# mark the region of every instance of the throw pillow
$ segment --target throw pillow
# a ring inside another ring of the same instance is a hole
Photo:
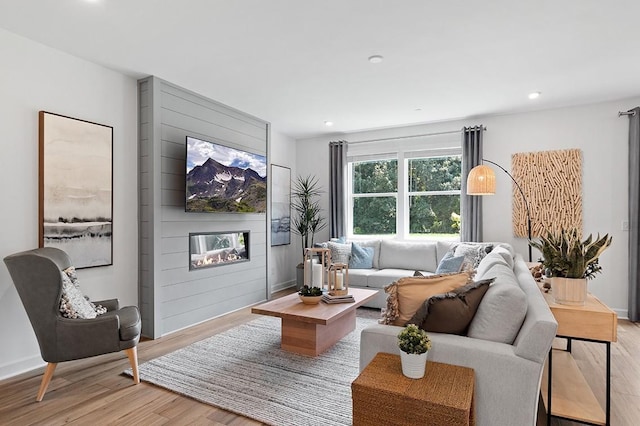
[[[461,335],[465,335],[468,328],[484,296],[494,279],[488,279],[469,283],[450,292],[433,296],[424,302],[408,323],[415,324],[419,327],[427,331]]]
[[[440,262],[435,272],[436,274],[451,273],[456,273],[461,271],[463,264],[465,260],[465,256],[462,255],[458,256],[454,256],[452,252],[447,252],[443,258]]]
[[[354,269],[370,269],[373,267],[373,263],[374,249],[371,247],[362,247],[355,243],[352,243],[351,248],[351,257],[348,264],[349,268]]]
[[[60,311],[64,317],[71,318],[75,318],[90,319],[107,312],[106,308],[100,305],[96,305],[90,301],[82,294],[76,274],[75,268],[72,266],[61,272],[62,284],[62,291],[60,303]]]
[[[331,238],[330,240],[331,242],[335,242],[343,244],[345,244],[347,243],[345,235],[340,237],[336,238]]]
[[[327,248],[331,249],[331,259],[332,263],[340,263],[349,264],[349,260],[351,253],[351,244],[344,244],[331,241],[327,243]]]
[[[476,269],[479,263],[493,248],[493,243],[460,243],[454,246],[453,251],[453,256],[463,256],[466,258],[462,269]]]
[[[388,294],[386,307],[382,313],[381,323],[403,326],[409,321],[425,300],[434,295],[448,292],[471,282],[472,273],[464,272],[464,273],[435,275],[424,277],[408,277],[402,278],[395,282],[385,288],[385,292]]]
[[[63,271],[61,271],[62,289],[62,293],[60,301],[60,311],[62,315],[68,318],[76,318],[89,319],[96,318],[97,315],[95,310],[81,292],[79,288],[73,283],[68,275]]]
[[[422,277],[424,276],[422,272],[416,270],[413,275],[415,277]]]

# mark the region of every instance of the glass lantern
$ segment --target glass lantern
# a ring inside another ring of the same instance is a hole
[[[315,287],[324,288],[328,282],[327,274],[331,263],[331,253],[330,249],[320,248],[305,248],[304,255],[304,279],[303,284],[309,287]]]
[[[328,275],[328,293],[333,296],[346,295],[348,294],[348,265],[344,263],[334,263],[330,265]]]

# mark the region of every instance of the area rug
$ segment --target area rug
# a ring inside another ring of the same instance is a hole
[[[359,349],[360,331],[365,327],[376,322],[370,313],[358,314],[356,329],[319,357],[311,357],[289,353],[280,349],[280,318],[262,317],[143,364],[139,368],[141,380],[154,384],[205,403],[272,425],[318,426],[335,425],[350,425],[352,418],[351,383],[359,374]],[[126,373],[131,374],[130,368]]]

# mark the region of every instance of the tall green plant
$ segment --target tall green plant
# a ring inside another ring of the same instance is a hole
[[[601,238],[599,234],[595,240],[591,234],[585,241],[581,240],[577,229],[573,228],[569,230],[562,230],[558,233],[548,232],[547,236],[540,237],[540,241],[530,241],[529,244],[540,251],[543,257],[541,260],[545,269],[550,272],[552,277],[581,278],[591,279],[602,270],[598,262],[599,256],[612,244],[612,238],[607,235]]]
[[[313,246],[315,233],[326,227],[326,219],[321,215],[322,210],[319,203],[319,198],[323,192],[319,187],[318,179],[313,176],[298,176],[295,182],[292,191],[292,206],[294,213],[292,221],[292,231],[296,234],[302,236],[301,249],[301,254],[304,258],[304,249]]]

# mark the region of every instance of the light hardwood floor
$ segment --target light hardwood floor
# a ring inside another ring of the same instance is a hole
[[[36,403],[35,399],[43,369],[32,371],[0,382],[0,425],[7,425],[103,425],[107,424],[132,425],[256,425],[260,423],[193,400],[143,382],[135,386],[130,377],[120,374],[129,366],[124,352],[60,364],[42,402]],[[619,341],[612,345],[612,426],[630,426],[640,424],[640,325],[620,320],[618,331]],[[144,362],[249,321],[257,317],[248,308],[155,340],[141,341],[138,350],[140,364]],[[604,345],[575,342],[573,353],[600,401],[604,404]],[[552,426],[569,426],[577,423],[553,419]],[[537,426],[546,424],[541,410]]]

